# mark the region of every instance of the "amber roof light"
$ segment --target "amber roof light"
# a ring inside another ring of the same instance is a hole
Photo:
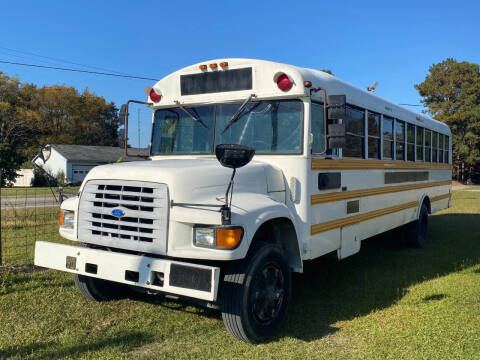
[[[203,64],[201,65],[199,65],[199,69],[202,70],[207,70],[207,65]]]
[[[209,64],[209,67],[212,69],[216,69],[217,68],[217,64],[215,63],[211,63],[213,64]]]

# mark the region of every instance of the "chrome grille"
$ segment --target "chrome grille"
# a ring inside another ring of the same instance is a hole
[[[78,223],[78,236],[80,241],[95,244],[125,249],[143,251],[151,253],[166,254],[168,210],[168,192],[165,184],[147,182],[108,180],[92,180],[86,184],[81,194]],[[117,216],[119,213],[124,215]]]

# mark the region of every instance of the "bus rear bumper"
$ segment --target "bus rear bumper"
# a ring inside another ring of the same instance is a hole
[[[209,266],[168,260],[136,255],[120,253],[48,242],[38,241],[35,246],[35,265],[39,266],[102,279],[149,289],[156,292],[162,292],[209,301],[216,301],[220,274],[220,268]]]

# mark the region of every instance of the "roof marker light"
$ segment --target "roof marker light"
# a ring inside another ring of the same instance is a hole
[[[149,95],[150,99],[154,102],[159,102],[161,100],[162,96],[163,95],[159,94],[152,88],[150,91]]]
[[[283,73],[277,77],[276,82],[279,89],[283,91],[287,91],[291,89],[293,85],[293,83],[286,74]]]
[[[207,65],[203,64],[201,65],[199,65],[199,69],[202,70],[207,70]]]
[[[211,63],[213,64],[209,64],[209,67],[212,69],[216,69],[217,68],[217,64],[215,63]]]
[[[223,68],[228,66],[228,62],[221,62],[220,64],[220,68],[221,66]]]

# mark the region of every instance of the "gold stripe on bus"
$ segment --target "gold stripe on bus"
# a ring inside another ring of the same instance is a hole
[[[451,170],[451,164],[435,163],[411,162],[404,161],[386,160],[351,159],[311,159],[311,170],[387,170],[407,169],[426,170]]]
[[[334,220],[311,226],[311,235],[313,235],[331,230],[338,228],[353,225],[365,221],[404,210],[418,207],[418,201],[417,201],[407,203],[383,209],[373,211],[340,219]]]
[[[344,200],[348,199],[365,197],[383,194],[393,193],[411,190],[440,186],[446,185],[450,185],[452,181],[439,181],[437,182],[432,182],[412,184],[393,186],[380,187],[367,189],[346,191],[342,192],[334,192],[323,194],[316,194],[311,196],[311,205],[320,204],[324,203]]]
[[[445,199],[450,198],[451,194],[443,194],[445,195],[441,195],[439,196],[433,197],[429,200],[431,200],[431,202],[439,201]]]

